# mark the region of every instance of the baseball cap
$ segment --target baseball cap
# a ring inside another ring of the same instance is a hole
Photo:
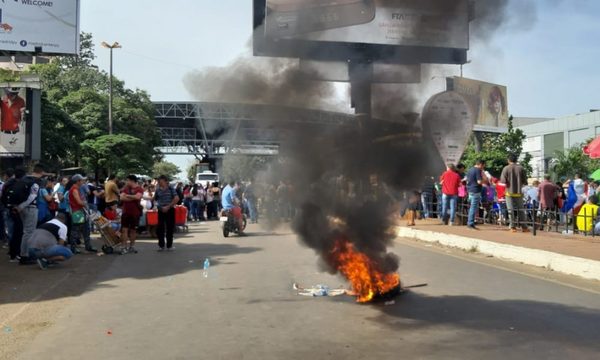
[[[87,180],[85,179],[88,179],[80,174],[76,174],[71,177],[72,182],[73,181]]]

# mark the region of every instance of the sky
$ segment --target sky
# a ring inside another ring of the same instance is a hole
[[[108,71],[108,50],[98,47],[101,41],[112,42],[117,41],[124,47],[114,52],[114,74],[125,81],[127,86],[147,90],[154,101],[185,101],[196,100],[184,89],[183,78],[192,71],[209,66],[225,66],[237,57],[249,51],[252,26],[252,0],[172,0],[168,2],[155,0],[82,0],[81,5],[81,30],[92,33],[96,42],[97,66]],[[510,0],[508,24],[485,43],[472,42],[468,57],[472,62],[464,66],[464,76],[508,86],[508,111],[516,117],[554,117],[585,112],[600,108],[600,0],[532,0],[537,8],[536,18],[518,16],[522,11],[522,0]],[[459,67],[451,66],[440,70],[432,85],[433,93],[444,90],[445,84],[442,76],[459,75]],[[177,158],[175,162],[182,167],[187,166],[188,159]]]

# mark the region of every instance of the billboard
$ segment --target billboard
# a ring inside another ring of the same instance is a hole
[[[26,88],[9,87],[0,89],[0,156],[24,156],[26,152],[27,126],[28,128],[27,119],[28,118]]]
[[[281,56],[328,60],[364,59],[373,60],[383,60],[398,63],[448,63],[455,64],[464,63],[466,59],[466,51],[469,47],[469,0],[444,1],[434,0],[254,0],[255,27],[254,44],[255,55],[264,56]]]
[[[509,116],[508,111],[507,94],[507,90],[506,86],[499,85],[461,77],[448,78],[448,90],[453,90],[466,96],[472,109],[476,115],[475,124],[475,131],[504,132],[508,126],[508,120]]]
[[[56,1],[34,0],[1,0],[0,5],[0,50],[12,53],[63,54],[77,55],[79,51],[79,0],[60,0]]]
[[[422,115],[422,122],[425,132],[430,135],[442,159],[445,164],[458,164],[467,145],[473,130],[474,123],[476,116],[466,96],[455,91],[447,91],[435,95],[429,99],[424,108]]]

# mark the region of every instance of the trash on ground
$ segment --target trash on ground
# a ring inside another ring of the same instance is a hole
[[[6,333],[10,333],[12,332],[12,328],[9,326],[5,326],[4,328],[4,332]]]
[[[389,301],[387,301],[383,304],[386,306],[390,306],[395,304],[396,302],[393,300]]]
[[[346,294],[347,290],[343,288],[334,289],[330,289],[328,285],[318,284],[311,288],[306,288],[302,287],[296,283],[293,283],[293,289],[298,291],[298,295],[305,296],[316,297],[333,296],[337,296]]]
[[[111,330],[107,330],[107,335],[112,335],[112,331]]]

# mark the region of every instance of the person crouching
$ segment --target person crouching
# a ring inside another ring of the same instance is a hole
[[[28,241],[28,249],[30,258],[35,259],[42,270],[47,269],[48,265],[53,263],[65,261],[71,258],[73,255],[72,251],[66,246],[67,233],[66,218],[64,213],[58,213],[55,218],[40,225],[32,234]]]

